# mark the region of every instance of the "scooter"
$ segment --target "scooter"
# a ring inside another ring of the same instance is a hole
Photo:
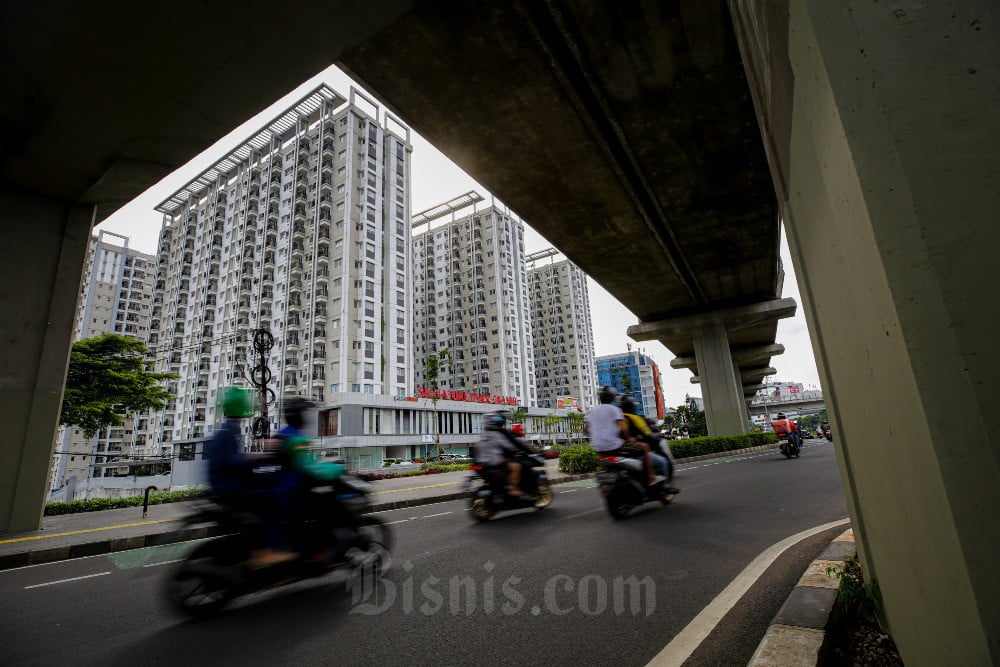
[[[544,466],[544,458],[533,455],[517,457],[523,466],[520,484],[523,496],[510,496],[506,488],[506,475],[484,470],[482,466],[474,465],[469,468],[474,473],[468,477],[462,488],[470,493],[470,508],[472,516],[478,522],[489,521],[497,512],[531,508],[541,511],[551,504],[553,496]]]
[[[625,518],[634,509],[646,503],[657,501],[665,505],[673,501],[674,495],[666,491],[669,480],[664,480],[651,485],[645,483],[647,473],[641,459],[617,455],[600,455],[596,470],[596,478],[600,492],[604,496],[609,514],[615,519]]]
[[[166,583],[166,597],[174,609],[190,617],[203,618],[217,613],[237,597],[338,571],[381,573],[389,567],[390,530],[381,520],[366,513],[372,508],[368,497],[370,485],[357,478],[345,476],[329,484],[310,489],[304,517],[297,518],[291,532],[297,553],[294,559],[264,567],[250,567],[251,552],[261,544],[262,524],[258,516],[245,512],[237,512],[208,501],[185,520],[189,524],[217,523],[226,534],[203,543],[192,551],[170,574]]]
[[[800,453],[801,445],[801,441],[797,435],[787,433],[780,431],[777,432],[779,449],[786,458],[798,458]]]

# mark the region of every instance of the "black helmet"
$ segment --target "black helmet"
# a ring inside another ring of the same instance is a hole
[[[600,389],[599,394],[599,399],[600,403],[613,403],[618,394],[617,388],[607,385]]]
[[[285,399],[283,406],[283,412],[286,423],[296,428],[301,427],[304,423],[304,413],[309,410],[315,407],[314,403],[300,396],[294,396]]]
[[[504,427],[507,418],[502,413],[496,412],[494,413],[488,413],[483,416],[483,420],[484,430],[498,430]]]
[[[620,401],[619,406],[624,413],[636,414],[636,404],[634,399],[630,396],[627,395],[622,397]]]
[[[783,412],[779,412],[777,415],[777,419],[786,419],[786,417],[784,413]]]

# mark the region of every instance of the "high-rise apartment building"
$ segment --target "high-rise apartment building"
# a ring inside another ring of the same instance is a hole
[[[626,353],[622,354],[600,356],[596,358],[597,380],[600,386],[613,386],[623,393],[628,392],[636,400],[638,413],[654,419],[661,419],[665,410],[659,370],[653,359],[639,350],[630,350]]]
[[[496,204],[482,205],[482,196],[469,193],[451,201],[413,216],[413,266],[415,377],[418,384],[426,384],[426,358],[446,348],[449,352],[453,365],[442,365],[438,383],[440,387],[460,391],[517,398],[522,406],[536,405],[535,375],[522,222],[508,210]]]
[[[551,261],[558,251],[550,249],[528,255],[528,275],[538,406],[545,408],[579,407],[586,412],[595,404],[597,388],[593,333],[586,277],[580,268],[568,260]]]
[[[98,235],[91,238],[75,319],[74,342],[110,332],[146,341],[150,324],[152,294],[156,257],[128,248],[129,238],[101,230]],[[51,483],[52,488],[61,488],[72,479],[79,481],[92,477],[116,474],[117,470],[108,464],[121,457],[128,458],[145,454],[145,430],[149,416],[142,414],[126,420],[122,426],[103,429],[93,438],[87,438],[78,427],[64,427],[59,429]]]
[[[411,386],[409,269],[410,131],[359,91],[351,89],[349,101],[325,85],[320,86],[156,208],[164,215],[160,239],[150,346],[158,350],[158,371],[173,372],[181,378],[169,388],[176,396],[161,416],[162,444],[206,436],[222,416],[216,412],[217,392],[228,384],[250,385],[255,360],[251,335],[257,328],[270,331],[275,342],[266,357],[275,406],[269,412],[272,428],[277,426],[277,408],[283,397],[300,394],[323,404],[346,392],[404,396]]]

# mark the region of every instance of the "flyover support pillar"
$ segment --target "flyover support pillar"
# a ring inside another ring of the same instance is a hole
[[[5,312],[0,321],[0,339],[4,345],[0,361],[0,422],[5,430],[0,442],[0,533],[31,531],[39,528],[49,477],[78,298],[93,218],[90,206],[69,208],[45,199],[0,189],[0,210],[5,222],[4,261],[0,263],[0,288],[5,291]],[[21,289],[27,284],[38,286],[35,290]]]
[[[996,339],[996,251],[1000,246],[998,170],[1000,150],[1000,48],[1000,6],[993,0],[971,0],[961,3],[838,3],[804,0],[774,3],[729,1],[783,211],[789,245],[827,403],[853,527],[866,579],[881,590],[880,610],[907,665],[1000,665],[1000,571],[995,564],[1000,528],[1000,349]]]
[[[738,372],[731,355],[726,327],[720,323],[692,329],[692,334],[696,357],[700,373],[707,427],[710,435],[738,435],[746,432],[746,420],[744,416],[746,409],[741,386],[738,379]]]

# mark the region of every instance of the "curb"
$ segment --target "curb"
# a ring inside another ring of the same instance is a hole
[[[842,569],[845,558],[856,553],[853,529],[848,529],[834,540],[809,566],[771,623],[763,639],[749,662],[747,667],[796,666],[816,666],[825,637],[827,624],[839,591],[840,580],[827,572],[828,568]]]
[[[40,549],[9,554],[0,555],[0,570],[4,570],[77,558],[188,541],[221,535],[225,533],[217,526],[202,527],[188,527],[175,530],[121,538],[111,538],[73,545]],[[463,491],[434,496],[374,504],[370,511],[377,512],[415,507],[465,498],[468,494]],[[675,463],[686,463],[734,456],[777,448],[777,444],[772,444],[716,453],[676,459]],[[594,478],[594,473],[568,475],[551,481],[552,485]]]

